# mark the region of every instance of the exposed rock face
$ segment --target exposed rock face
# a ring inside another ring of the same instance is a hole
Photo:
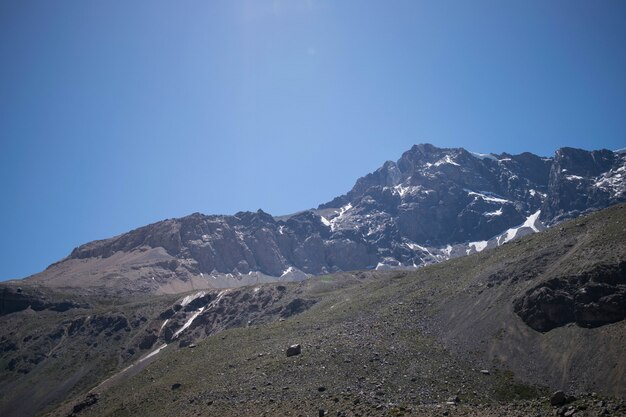
[[[562,148],[557,151],[551,167],[549,178],[549,193],[543,205],[543,211],[546,218],[561,220],[574,217],[585,211],[606,207],[616,199],[624,201],[624,178],[626,174],[622,155],[606,150],[588,152],[583,150],[570,148]]]
[[[595,327],[622,320],[626,317],[626,261],[615,267],[601,267],[579,276],[558,278],[552,279],[530,290],[514,303],[514,310],[529,326],[538,331],[545,332],[569,323],[575,323],[584,327]]]
[[[225,290],[217,292],[207,292],[201,291],[186,297],[176,304],[179,308],[174,313],[174,308],[166,310],[167,314],[160,313],[159,318],[168,317],[157,327],[154,327],[159,330],[144,336],[139,343],[142,349],[152,347],[160,339],[165,343],[178,342],[180,347],[185,347],[210,335],[229,328],[260,324],[266,322],[287,318],[305,311],[312,307],[317,301],[313,299],[305,299],[291,295],[286,297],[286,287],[279,285],[267,285],[262,287]]]
[[[114,238],[89,243],[76,248],[69,257],[30,279],[51,286],[87,286],[153,292],[179,292],[193,289],[229,287],[281,280],[300,280],[312,275],[357,269],[376,268],[416,267],[498,246],[524,234],[541,231],[545,225],[626,200],[626,155],[604,150],[591,152],[569,148],[558,149],[554,158],[544,158],[528,153],[517,155],[474,154],[461,148],[443,149],[424,144],[414,146],[396,162],[388,161],[379,169],[358,180],[351,191],[315,208],[289,216],[274,217],[262,211],[238,213],[232,216],[209,216],[196,213],[180,219],[170,219],[140,228]]]
[[[5,287],[0,288],[0,316],[23,310],[30,308],[35,311],[47,310],[62,312],[74,308],[89,308],[89,304],[80,303],[70,300],[53,301],[46,299],[46,297],[31,289],[23,290],[21,288]]]

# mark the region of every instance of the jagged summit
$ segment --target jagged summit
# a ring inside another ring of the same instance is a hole
[[[299,280],[311,275],[358,269],[413,268],[494,247],[526,234],[541,230],[547,225],[626,200],[626,155],[607,150],[589,151],[571,148],[558,149],[552,159],[526,152],[518,155],[503,154],[479,154],[460,148],[439,148],[431,144],[419,144],[404,152],[397,161],[387,161],[379,169],[358,179],[351,191],[313,209],[277,218],[261,210],[230,215],[206,215],[197,213],[181,218],[161,221],[113,238],[91,242],[74,249],[70,256],[29,279],[44,285],[59,287],[93,287],[119,291],[177,292],[197,288],[217,288],[280,280]]]

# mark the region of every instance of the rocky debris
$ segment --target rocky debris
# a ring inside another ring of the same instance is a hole
[[[286,351],[286,356],[289,357],[299,355],[301,354],[301,345],[299,344],[295,344],[290,346],[289,346]]]
[[[448,399],[445,403],[446,405],[451,406],[455,406],[460,403],[461,400],[460,399],[456,394],[455,396],[448,398]]]
[[[557,278],[544,282],[529,290],[520,298],[515,301],[514,310],[530,327],[538,331],[545,332],[568,323],[575,323],[583,327],[595,327],[623,320],[626,316],[626,261],[616,265],[600,265],[589,271],[576,276]]]
[[[89,393],[82,401],[77,404],[73,405],[72,412],[67,417],[74,417],[78,415],[82,411],[87,408],[92,406],[97,403],[99,399],[99,395],[95,393]]]

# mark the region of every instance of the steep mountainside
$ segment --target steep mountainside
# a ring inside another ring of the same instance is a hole
[[[542,230],[548,225],[626,200],[626,154],[603,150],[590,152],[571,148],[560,148],[553,158],[544,158],[528,153],[517,155],[474,154],[463,149],[442,149],[426,144],[414,146],[396,162],[387,162],[379,169],[358,180],[351,191],[314,209],[283,217],[274,217],[262,211],[238,213],[231,216],[193,214],[184,218],[167,220],[143,227],[114,238],[89,243],[75,249],[68,258],[50,266],[47,270],[28,279],[32,283],[55,287],[88,287],[115,292],[136,291],[171,293],[204,288],[221,288],[267,282],[300,280],[312,275],[359,269],[413,268],[494,247],[526,234]]]
[[[320,276],[296,283],[274,283],[222,290],[195,291],[181,296],[98,297],[77,291],[70,295],[24,286],[4,285],[0,323],[0,416],[32,416],[44,410],[51,416],[131,416],[211,415],[228,416],[271,415],[475,415],[624,415],[626,411],[626,320],[626,205],[618,205],[486,251],[411,271],[361,271]],[[545,396],[558,388],[579,398],[561,408],[552,408]],[[300,354],[286,356],[286,348],[293,344],[301,344]],[[23,299],[35,300],[37,311],[23,304]]]

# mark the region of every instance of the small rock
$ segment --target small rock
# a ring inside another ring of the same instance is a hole
[[[196,348],[197,346],[197,345],[192,343],[192,344],[189,345],[188,348]]]
[[[566,397],[563,391],[555,391],[550,398],[550,404],[553,406],[559,406],[565,403],[566,399]]]
[[[448,402],[457,403],[461,402],[460,401],[460,397],[459,399],[458,395],[456,395],[448,399]]]
[[[171,386],[171,390],[175,390],[179,389],[182,385],[179,383],[175,383]]]
[[[480,371],[482,374],[489,375],[490,373],[490,371],[488,370],[484,369]]]
[[[318,412],[318,416],[320,417],[324,417],[326,413],[325,414],[325,410],[321,409],[319,409]]]
[[[299,355],[301,354],[301,346],[300,344],[296,344],[288,347],[288,348],[286,351],[286,356],[289,357]]]
[[[326,387],[322,386],[320,386],[319,388],[318,386],[318,391],[321,392],[322,392],[326,391]]]
[[[93,405],[98,402],[99,396],[98,398],[98,394],[90,393],[92,394],[88,394],[84,400],[74,406],[73,409],[71,416],[75,415],[79,413],[84,409]]]

